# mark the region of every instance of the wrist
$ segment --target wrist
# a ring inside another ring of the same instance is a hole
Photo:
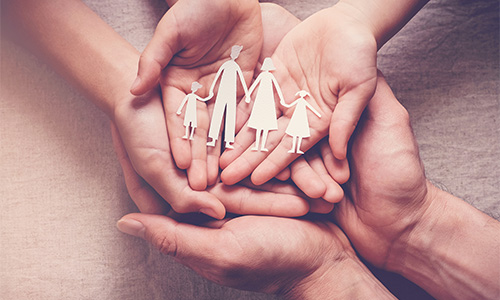
[[[498,250],[500,246],[498,235],[500,231],[499,223],[471,206],[465,202],[429,184],[429,204],[420,220],[415,226],[404,243],[399,248],[404,250],[399,253],[399,260],[395,259],[391,269],[415,283],[437,298],[494,298],[498,296],[498,281],[500,277],[500,263],[498,259]]]
[[[375,277],[357,257],[353,251],[340,259],[332,263],[325,263],[317,270],[297,284],[291,289],[284,294],[284,299],[299,299],[303,300],[314,299],[330,299],[333,297],[336,299],[396,299]]]

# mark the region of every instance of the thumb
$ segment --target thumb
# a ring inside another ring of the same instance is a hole
[[[214,229],[178,222],[171,218],[162,215],[138,213],[133,213],[125,216],[117,222],[117,227],[121,232],[141,238],[150,243],[164,254],[176,257],[186,264],[193,258],[202,258],[209,256],[213,253],[214,243],[214,238],[218,231]]]
[[[332,114],[329,132],[329,140],[330,146],[335,157],[339,160],[343,160],[346,158],[347,146],[349,140],[365,107],[375,92],[376,84],[376,77],[374,78],[340,96],[337,104]]]
[[[152,89],[158,82],[162,71],[168,64],[172,58],[180,49],[179,32],[176,28],[176,23],[172,12],[167,12],[159,23],[152,38],[141,55],[139,61],[137,76],[131,87],[130,92],[135,95],[141,95]]]

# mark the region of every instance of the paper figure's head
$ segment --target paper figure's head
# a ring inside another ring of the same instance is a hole
[[[191,86],[191,90],[193,93],[197,91],[198,89],[202,87],[202,84],[198,83],[200,82],[194,81]]]
[[[266,57],[264,61],[261,68],[262,71],[271,71],[276,70],[276,69],[273,63],[271,58],[270,57]]]
[[[243,46],[236,45],[231,48],[231,54],[230,56],[232,60],[236,60],[238,57],[243,47]]]
[[[304,98],[307,94],[307,96],[311,96],[310,95],[307,91],[303,90],[302,90],[298,92],[297,91],[296,96],[301,96],[299,97]]]

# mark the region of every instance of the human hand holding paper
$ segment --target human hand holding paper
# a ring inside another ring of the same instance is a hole
[[[190,92],[192,82],[197,81],[204,86],[197,91],[197,95],[201,97],[209,96],[209,91],[219,67],[230,59],[231,49],[233,45],[243,45],[242,54],[246,58],[238,62],[241,68],[242,76],[246,81],[250,81],[262,47],[262,29],[260,7],[257,1],[227,1],[221,0],[213,1],[179,0],[167,12],[160,22],[153,38],[142,54],[139,64],[138,76],[131,89],[134,94],[141,94],[150,89],[159,81],[162,88],[163,101],[172,152],[177,166],[182,169],[187,169],[190,186],[197,190],[204,190],[208,184],[215,184],[219,169],[218,165],[220,152],[219,147],[207,149],[206,145],[209,126],[209,112],[214,108],[214,101],[208,101],[207,105],[197,100],[195,107],[197,125],[192,140],[184,139],[186,129],[183,125],[182,117],[176,114],[182,101]]]
[[[295,94],[301,90],[308,91],[312,97],[306,97],[307,102],[320,114],[321,119],[308,108],[307,112],[310,128],[310,136],[302,142],[301,151],[307,150],[328,134],[337,136],[344,131],[344,141],[336,142],[345,145],[364,107],[371,96],[376,85],[376,55],[377,45],[372,33],[363,24],[359,25],[338,8],[334,7],[318,12],[294,28],[285,36],[272,56],[276,69],[274,74],[281,87],[286,102],[290,103],[296,99]],[[233,184],[251,174],[252,181],[256,184],[261,184],[275,176],[295,159],[297,155],[286,153],[291,149],[292,139],[284,133],[295,108],[289,108],[281,106],[282,115],[278,120],[278,130],[270,132],[267,143],[271,153],[255,152],[249,149],[252,145],[251,131],[243,129],[237,137],[235,151],[226,152],[221,156],[222,180],[228,184]]]

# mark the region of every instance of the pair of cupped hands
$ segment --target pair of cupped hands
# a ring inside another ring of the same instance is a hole
[[[116,105],[112,129],[114,141],[129,193],[142,213],[127,215],[117,223],[122,231],[148,240],[165,253],[172,255],[208,279],[228,286],[272,293],[284,293],[300,283],[313,284],[315,278],[338,268],[339,262],[356,259],[350,243],[370,262],[383,268],[393,259],[391,249],[397,246],[421,217],[429,201],[428,187],[407,114],[376,69],[377,44],[368,26],[363,23],[352,7],[341,3],[315,14],[301,22],[281,7],[246,0],[230,1],[178,0],[167,12],[160,22],[152,40],[140,57],[138,77],[131,89],[134,95]],[[242,45],[243,49],[237,61],[248,84],[258,75],[263,58],[271,57],[277,69],[273,73],[280,85],[286,102],[294,101],[296,91],[306,90],[312,95],[306,100],[321,112],[322,118],[310,117],[311,136],[303,141],[301,150],[308,150],[304,156],[288,154],[292,139],[283,132],[293,112],[279,107],[278,130],[269,132],[267,145],[269,152],[251,151],[256,133],[244,125],[252,107],[244,101],[238,103],[235,148],[220,154],[220,146],[206,147],[207,134],[213,101],[198,104],[198,124],[193,141],[182,139],[184,132],[182,119],[176,113],[180,103],[190,91],[191,83],[196,80],[204,86],[196,94],[206,95],[218,69],[228,59],[232,45]],[[202,217],[198,212],[215,218]]]

